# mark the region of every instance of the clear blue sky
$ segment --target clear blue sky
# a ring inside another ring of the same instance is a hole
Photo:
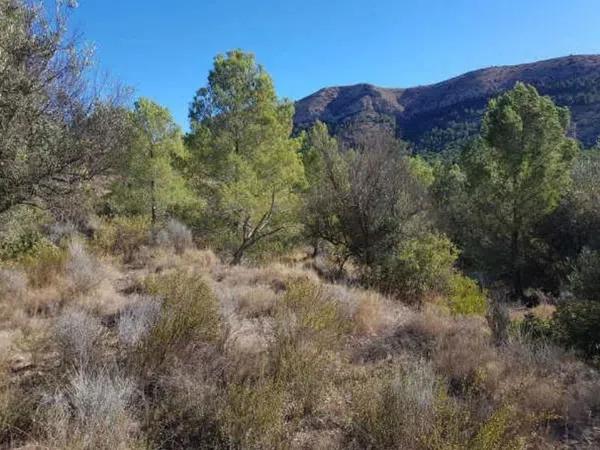
[[[113,75],[136,89],[136,95],[149,97],[168,107],[181,125],[187,129],[187,108],[197,88],[205,84],[214,55],[235,48],[252,51],[273,77],[279,95],[293,99],[299,99],[325,86],[366,82],[388,87],[406,87],[440,81],[467,71],[487,66],[519,63],[572,54],[600,53],[600,0],[267,0],[82,0],[73,17],[74,27],[96,46],[98,63]]]

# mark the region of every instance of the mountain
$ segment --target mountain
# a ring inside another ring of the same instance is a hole
[[[512,66],[491,67],[466,73],[460,76],[435,84],[410,88],[383,88],[367,84],[325,88],[297,102],[294,122],[296,131],[308,128],[318,120],[327,123],[332,133],[352,144],[361,133],[373,130],[389,132],[413,144],[416,151],[441,151],[457,145],[478,132],[482,116],[489,99],[513,87],[517,81],[523,81],[536,87],[541,94],[551,96],[556,103],[570,108],[572,115],[571,134],[576,137],[586,146],[594,146],[600,134],[600,55],[577,55]]]

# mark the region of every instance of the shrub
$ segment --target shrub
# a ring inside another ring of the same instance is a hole
[[[185,250],[193,246],[192,232],[183,224],[172,218],[163,229],[159,231],[157,238],[157,242],[159,245],[173,248],[177,254],[183,254]]]
[[[556,334],[558,339],[564,344],[580,352],[587,358],[596,359],[600,358],[600,328],[598,325],[600,322],[600,302],[586,301],[573,301],[560,304],[557,309],[553,320],[556,326]]]
[[[291,406],[291,416],[302,417],[312,413],[319,404],[321,395],[326,389],[330,379],[329,366],[331,353],[341,345],[344,333],[351,330],[350,318],[345,317],[342,310],[333,298],[327,295],[322,286],[305,279],[301,279],[291,283],[286,294],[278,305],[275,328],[275,341],[272,351],[274,362],[275,378],[285,387]]]
[[[540,340],[552,339],[554,336],[554,329],[552,320],[539,317],[532,313],[527,313],[521,321],[516,324],[519,333],[528,339],[535,340]]]
[[[28,285],[28,281],[26,275],[21,271],[13,269],[4,269],[0,268],[0,299],[13,300],[20,300],[24,295]]]
[[[224,432],[230,448],[257,449],[281,448],[281,441],[284,431],[284,398],[282,390],[278,384],[264,379],[256,385],[234,384],[228,388],[226,407],[223,417],[224,425]]]
[[[96,231],[93,242],[96,247],[106,254],[112,254],[122,256],[124,263],[131,263],[141,247],[150,243],[151,235],[150,223],[148,219],[144,217],[139,216],[137,217],[118,217],[104,224]]]
[[[424,361],[408,363],[396,374],[385,373],[360,384],[353,394],[351,402],[352,420],[350,436],[360,448],[442,449],[516,449],[525,448],[518,434],[520,423],[511,407],[500,407],[479,418],[470,412],[466,404],[459,403],[449,396],[443,379],[436,375],[431,366]]]
[[[227,396],[224,390],[221,368],[224,357],[218,348],[204,345],[190,362],[173,368],[173,372],[159,380],[159,388],[154,390],[152,401],[147,411],[145,428],[149,439],[148,448],[158,448],[167,450],[190,449],[221,449],[228,448],[223,429],[223,414]]]
[[[54,328],[54,341],[56,344],[64,362],[80,368],[85,368],[91,365],[99,364],[101,355],[101,345],[104,334],[104,329],[99,320],[95,317],[82,310],[72,309],[64,312],[56,321]]]
[[[104,267],[100,264],[98,260],[88,253],[83,243],[78,240],[72,240],[68,246],[68,255],[65,269],[65,273],[71,287],[74,291],[84,293],[89,291],[98,285],[102,281],[105,276],[105,272]]]
[[[119,375],[111,375],[105,371],[95,372],[76,371],[70,378],[66,387],[44,401],[44,422],[45,432],[49,446],[53,448],[77,448],[86,449],[91,448],[105,450],[144,448],[141,441],[133,433],[133,419],[128,409],[135,392],[135,384],[130,380]]]
[[[487,301],[485,292],[481,290],[475,281],[467,277],[461,275],[457,273],[450,279],[449,293],[447,302],[451,313],[455,315],[485,315],[487,308]]]
[[[118,329],[119,341],[129,347],[134,347],[144,339],[158,322],[160,318],[162,310],[161,302],[155,298],[150,296],[138,296],[135,300],[124,309],[120,314],[118,324]]]
[[[7,261],[15,260],[21,257],[23,257],[35,252],[36,246],[43,240],[43,236],[36,230],[26,230],[21,234],[17,234],[5,237],[0,241],[0,260]]]
[[[393,255],[386,258],[375,267],[372,282],[381,290],[407,300],[412,298],[419,302],[427,292],[442,293],[447,293],[454,275],[453,266],[458,256],[458,250],[446,236],[430,233],[421,237],[410,239],[402,243]]]
[[[37,397],[28,392],[14,380],[10,379],[4,367],[2,367],[0,361],[0,448],[21,448],[17,444],[27,437],[28,431],[32,428],[36,408],[38,405],[36,403]]]
[[[322,285],[313,282],[308,279],[300,279],[290,283],[284,297],[278,304],[277,314],[280,323],[289,320],[295,324],[294,332],[296,333],[296,338],[316,341],[331,349],[335,348],[343,334],[349,330],[351,326],[350,320],[345,316],[343,311],[335,299],[328,295]]]
[[[236,309],[238,314],[244,317],[253,318],[257,318],[263,316],[268,316],[272,315],[275,309],[277,300],[277,294],[271,289],[265,286],[258,285],[254,287],[248,287],[246,286],[236,289],[237,305]]]
[[[77,227],[71,222],[55,222],[48,226],[46,232],[49,240],[56,245],[60,245],[64,242],[73,238],[77,235],[78,231]]]
[[[423,362],[416,362],[408,366],[398,375],[385,374],[362,383],[353,394],[351,406],[352,410],[352,436],[357,442],[360,448],[380,448],[384,449],[399,448],[428,448],[426,440],[432,439],[438,413],[445,401],[444,386],[440,378],[436,376],[431,366]],[[446,442],[449,449],[452,443]],[[448,421],[445,426],[451,426]]]
[[[576,261],[574,270],[570,277],[571,288],[576,298],[583,300],[596,300],[600,301],[600,251],[592,251],[586,248],[581,252]]]
[[[181,356],[181,352],[191,343],[216,340],[220,336],[221,322],[219,303],[208,286],[199,275],[184,271],[177,271],[169,274],[158,275],[149,277],[145,282],[145,286],[149,294],[159,297],[163,299],[161,316],[156,325],[142,342],[141,355],[144,360],[141,365],[156,369],[168,358]]]
[[[388,319],[385,313],[382,297],[376,293],[368,291],[359,292],[355,311],[353,312],[354,330],[357,334],[367,335],[376,334],[385,324]]]
[[[46,240],[42,239],[34,244],[25,256],[21,256],[18,260],[19,265],[27,272],[30,282],[33,287],[44,287],[50,285],[56,278],[59,274],[63,273],[67,259],[67,255],[65,251]]]

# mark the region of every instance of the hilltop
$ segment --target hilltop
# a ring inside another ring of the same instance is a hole
[[[542,94],[551,96],[558,105],[570,107],[573,123],[571,132],[586,146],[594,145],[600,134],[600,55],[580,55],[558,58],[521,65],[492,67],[473,71],[439,83],[411,88],[384,88],[366,84],[325,88],[297,102],[294,122],[296,130],[305,129],[318,120],[327,123],[331,131],[350,143],[362,132],[375,129],[393,133],[412,143],[417,151],[442,151],[477,133],[482,116],[489,99],[513,87],[517,81],[521,81],[534,85]]]

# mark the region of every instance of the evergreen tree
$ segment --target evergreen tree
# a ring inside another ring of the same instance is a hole
[[[556,106],[549,97],[540,96],[534,87],[518,83],[512,90],[490,101],[482,126],[482,138],[466,149],[463,155],[463,163],[467,179],[467,191],[472,205],[471,209],[482,234],[481,245],[496,243],[507,249],[507,270],[510,274],[515,295],[523,297],[522,271],[524,263],[524,249],[530,244],[531,232],[535,224],[555,209],[569,184],[572,162],[578,151],[578,143],[566,136],[569,125],[569,111]],[[497,252],[498,248],[487,248],[491,252]]]
[[[197,207],[197,201],[182,175],[176,168],[176,162],[187,159],[187,151],[184,147],[181,130],[174,122],[169,111],[149,99],[142,98],[137,101],[131,114],[131,120],[135,136],[120,168],[120,177],[114,187],[111,199],[114,206],[120,213],[148,215],[153,226],[160,217],[178,207],[185,208]]]
[[[211,231],[220,237],[222,245],[233,253],[232,264],[240,263],[246,251],[270,238],[281,236],[284,231],[290,231],[296,223],[299,200],[298,192],[304,181],[303,167],[299,154],[299,140],[290,138],[294,108],[291,102],[278,100],[271,78],[255,60],[253,55],[237,50],[216,57],[208,78],[208,85],[197,92],[190,108],[191,132],[187,140],[193,155],[193,177],[197,187],[209,200],[214,219],[210,225]]]

